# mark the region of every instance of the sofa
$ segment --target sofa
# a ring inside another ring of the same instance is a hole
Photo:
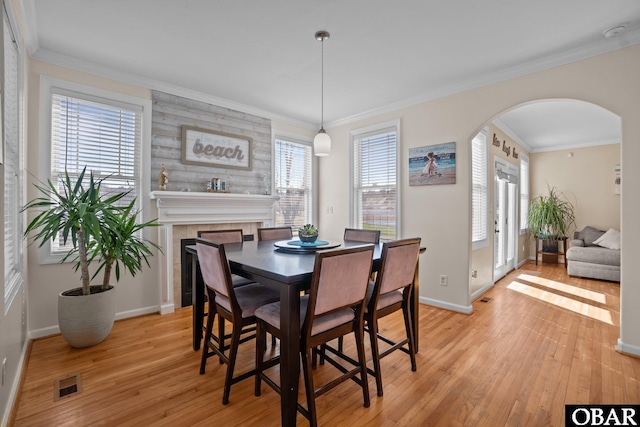
[[[570,276],[576,276],[611,281],[620,282],[620,232],[614,229],[609,229],[607,232],[588,226],[582,230],[574,233],[574,239],[570,242],[570,246],[566,253],[567,271]]]

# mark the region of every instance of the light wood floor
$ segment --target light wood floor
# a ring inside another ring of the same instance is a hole
[[[474,301],[474,314],[466,315],[422,305],[420,309],[420,349],[417,372],[410,372],[408,356],[398,351],[383,360],[384,397],[376,397],[373,378],[369,380],[372,399],[370,408],[363,408],[361,391],[353,382],[347,382],[317,400],[320,425],[449,426],[522,426],[563,425],[565,403],[640,403],[640,359],[620,354],[613,349],[619,336],[619,286],[613,283],[567,277],[563,266],[538,266],[528,263],[511,273],[482,297],[490,298],[489,302]],[[254,397],[252,379],[233,385],[229,405],[220,404],[225,367],[210,359],[205,376],[198,373],[200,354],[192,351],[190,339],[190,307],[165,316],[151,315],[117,322],[107,340],[92,348],[80,350],[71,349],[59,335],[33,342],[18,407],[13,421],[16,426],[106,425],[110,426],[279,425],[279,396],[264,384],[261,397]],[[54,402],[54,380],[77,372],[81,374],[83,392]],[[382,321],[381,327],[390,337],[402,332],[399,316]],[[249,367],[253,362],[253,344],[244,344],[238,370]],[[334,368],[324,365],[317,374],[321,379]],[[299,424],[306,425],[306,420],[299,415]]]

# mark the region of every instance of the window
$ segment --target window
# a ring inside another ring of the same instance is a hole
[[[73,181],[86,166],[88,179],[90,170],[96,179],[102,179],[102,190],[104,194],[131,191],[128,197],[120,203],[128,203],[136,196],[139,210],[143,203],[140,196],[144,194],[142,188],[143,178],[140,170],[149,169],[141,167],[145,136],[149,134],[150,120],[150,101],[112,93],[67,82],[50,79],[45,79],[42,86],[43,96],[42,106],[48,105],[51,109],[46,114],[50,124],[50,129],[42,133],[50,136],[50,150],[48,162],[50,166],[49,177],[54,184],[59,182],[67,172]],[[44,246],[41,252],[41,263],[58,262],[69,247],[62,247],[62,242],[56,241]],[[43,141],[41,146],[46,147],[48,142]]]
[[[313,223],[313,199],[314,191],[312,171],[312,147],[309,143],[294,141],[290,138],[276,138],[274,146],[275,194],[281,198],[275,205],[276,226],[292,226],[295,234],[298,227],[308,223]]]
[[[523,234],[528,231],[528,227],[527,222],[529,206],[529,158],[521,153],[520,156],[520,233]]]
[[[400,236],[399,212],[399,190],[397,181],[398,161],[398,123],[393,123],[374,128],[364,129],[352,132],[352,200],[351,204],[352,216],[352,227],[356,228],[380,230],[382,240],[392,240]]]
[[[485,128],[472,139],[472,247],[475,249],[488,245],[488,171],[487,148],[487,140],[488,128]]]
[[[4,252],[4,313],[8,311],[23,282],[22,222],[21,208],[22,204],[22,148],[23,144],[22,121],[22,102],[21,55],[19,49],[20,42],[15,37],[19,35],[12,30],[17,26],[11,24],[16,21],[9,18],[11,11],[3,8],[3,62],[4,66],[3,93],[3,106],[2,123],[4,147]]]

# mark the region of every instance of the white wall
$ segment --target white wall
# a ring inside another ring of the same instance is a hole
[[[320,160],[320,206],[334,206],[333,214],[321,213],[319,226],[336,237],[349,222],[349,130],[395,119],[401,119],[402,165],[407,166],[409,148],[456,140],[457,178],[455,185],[409,187],[406,168],[401,172],[403,201],[402,206],[403,237],[420,236],[428,251],[421,256],[420,293],[422,301],[467,312],[471,310],[469,286],[470,234],[470,140],[484,124],[507,110],[526,102],[543,99],[562,98],[582,100],[602,106],[621,117],[623,134],[622,153],[623,186],[622,205],[622,308],[621,345],[623,350],[640,354],[640,313],[632,308],[640,305],[640,287],[631,270],[623,268],[638,258],[640,250],[633,242],[640,240],[640,225],[636,219],[640,212],[640,186],[625,186],[624,182],[640,182],[640,168],[624,167],[624,159],[640,159],[640,83],[640,46],[631,46],[612,52],[492,85],[328,129],[333,141],[332,154]],[[440,273],[449,275],[449,287],[443,287],[437,283]]]

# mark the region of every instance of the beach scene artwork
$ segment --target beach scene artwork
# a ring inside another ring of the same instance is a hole
[[[409,148],[409,186],[455,184],[456,180],[456,167],[455,142],[449,142],[447,143],[439,144],[413,148]]]

